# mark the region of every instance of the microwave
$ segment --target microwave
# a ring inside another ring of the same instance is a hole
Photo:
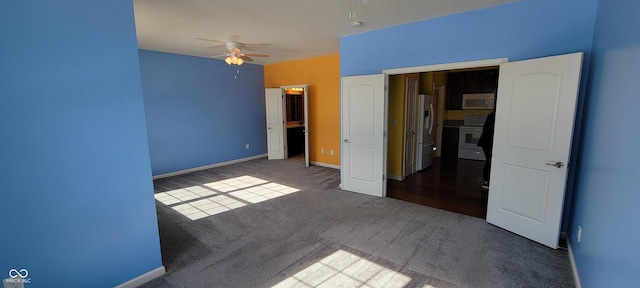
[[[495,93],[474,93],[470,94],[462,94],[462,109],[483,110],[493,110],[495,106]]]

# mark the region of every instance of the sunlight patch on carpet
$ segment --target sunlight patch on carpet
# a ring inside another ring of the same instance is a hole
[[[411,281],[410,277],[343,250],[339,250],[315,263],[303,270],[275,285],[273,288],[306,287],[342,287],[395,288],[400,288],[405,286]]]
[[[156,200],[165,205],[169,206],[174,210],[192,220],[196,220],[248,205],[254,204],[300,191],[299,189],[272,182],[262,179],[246,175],[213,182],[154,194]]]

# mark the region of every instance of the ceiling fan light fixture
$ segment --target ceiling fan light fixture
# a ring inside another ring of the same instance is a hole
[[[244,62],[244,60],[234,55],[232,56],[230,56],[226,57],[224,61],[229,65],[235,64],[236,65],[242,65]]]

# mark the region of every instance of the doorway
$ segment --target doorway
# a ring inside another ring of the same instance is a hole
[[[269,159],[285,159],[289,158],[304,159],[306,166],[309,167],[309,144],[308,85],[304,84],[298,85],[282,86],[279,88],[265,88],[267,127],[267,146]]]
[[[284,89],[285,94],[284,95],[287,137],[286,148],[287,146],[287,158],[297,158],[304,157],[305,151],[305,140],[304,133],[305,135],[304,106],[304,96],[303,98],[304,91],[297,88]]]
[[[489,114],[493,109],[462,109],[462,93],[495,93],[497,89],[497,64],[507,59],[496,59],[491,63],[455,63],[448,67],[444,65],[430,69],[422,69],[418,67],[410,71],[403,69],[385,71],[389,76],[389,102],[393,104],[394,78],[419,74],[419,95],[432,95],[437,99],[436,128],[436,146],[433,165],[425,169],[410,173],[401,178],[397,177],[389,177],[387,184],[387,196],[406,201],[468,215],[485,219],[487,211],[488,191],[482,188],[484,160],[466,157],[468,151],[459,154],[460,128],[464,126],[465,117],[471,116],[476,122]],[[391,138],[394,112],[389,110],[389,142],[398,141]],[[389,167],[393,167],[392,152],[388,154]],[[468,86],[450,79],[466,79]],[[405,97],[408,106],[412,102],[410,97]],[[482,131],[482,120],[478,128]],[[389,171],[388,175],[394,175]]]

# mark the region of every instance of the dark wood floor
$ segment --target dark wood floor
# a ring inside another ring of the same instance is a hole
[[[487,192],[481,189],[483,161],[460,159],[435,158],[434,164],[426,169],[408,176],[402,181],[398,181],[389,179],[387,189],[387,196],[398,199],[428,206],[481,218],[486,218],[487,204]]]

